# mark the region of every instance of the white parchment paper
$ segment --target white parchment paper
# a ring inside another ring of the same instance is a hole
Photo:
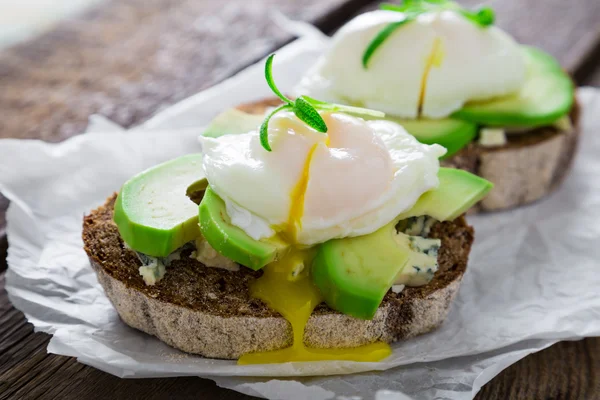
[[[364,398],[471,399],[482,385],[512,363],[559,340],[600,335],[600,245],[600,178],[600,93],[590,88],[579,91],[585,107],[582,140],[575,166],[562,188],[545,200],[517,210],[468,219],[476,227],[476,241],[460,292],[444,325],[434,332],[393,346],[393,355],[381,363],[326,362],[255,366],[238,366],[232,361],[206,359],[181,353],[123,324],[98,283],[82,248],[81,231],[82,215],[98,205],[132,175],[158,163],[188,153],[200,151],[196,139],[203,125],[224,108],[271,95],[262,76],[262,62],[229,80],[163,112],[140,127],[127,132],[100,118],[92,119],[89,132],[59,144],[13,140],[0,140],[0,191],[12,201],[8,211],[9,267],[6,286],[12,303],[24,313],[37,330],[54,334],[47,351],[76,357],[82,362],[121,377],[156,377],[190,375],[208,377],[224,387],[267,398],[326,399],[342,396],[360,396]],[[310,34],[279,51],[274,68],[275,79],[283,90],[289,90],[327,44],[327,38]]]

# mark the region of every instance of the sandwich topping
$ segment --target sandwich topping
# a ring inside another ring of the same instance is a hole
[[[381,343],[353,350],[317,350],[304,348],[302,339],[305,326],[313,310],[324,299],[308,275],[316,252],[313,246],[333,239],[366,235],[376,231],[413,206],[422,194],[438,186],[439,157],[446,152],[440,145],[423,145],[394,123],[387,121],[367,121],[337,112],[313,110],[315,115],[286,110],[284,105],[269,115],[258,131],[212,138],[202,137],[203,167],[211,189],[224,201],[230,222],[255,240],[276,238],[289,246],[287,253],[264,268],[264,275],[251,287],[251,293],[282,314],[291,323],[294,333],[294,346],[274,353],[245,355],[239,363],[259,363],[285,360],[351,359],[369,361],[388,355],[390,347]],[[291,110],[299,101],[292,102],[281,95]],[[267,81],[269,82],[271,61],[267,61]]]
[[[448,253],[440,239],[428,233],[437,223],[458,218],[489,193],[493,184],[469,172],[440,167],[439,158],[450,156],[476,139],[480,147],[503,147],[513,136],[544,125],[563,131],[572,128],[568,115],[573,103],[573,83],[554,59],[540,50],[521,46],[493,24],[494,14],[488,7],[471,12],[448,0],[406,0],[400,5],[361,15],[337,32],[330,49],[296,87],[296,98],[288,98],[277,87],[272,75],[273,55],[265,63],[265,80],[282,104],[260,116],[230,109],[217,116],[200,138],[202,153],[187,155],[142,172],[123,185],[114,205],[114,220],[127,249],[137,252],[144,281],[160,290],[161,280],[184,249],[205,268],[223,268],[230,275],[244,267],[257,271],[247,285],[250,296],[261,300],[290,323],[293,340],[287,348],[241,355],[239,364],[328,360],[379,361],[391,353],[389,344],[365,338],[361,347],[345,348],[343,343],[329,344],[337,348],[312,348],[304,345],[305,329],[319,329],[309,322],[316,307],[323,303],[346,318],[376,319],[385,295],[403,299],[405,287],[429,285],[438,271],[438,255]]]
[[[268,129],[264,132],[265,122],[261,126],[260,133],[255,130],[247,133],[216,138],[201,137],[203,168],[212,190],[225,202],[231,222],[257,241],[278,234],[291,243],[303,246],[309,246],[336,238],[362,235],[372,233],[412,206],[423,193],[437,186],[438,158],[444,155],[445,149],[438,145],[423,145],[396,124],[388,121],[367,121],[337,112],[313,110],[324,129],[317,130],[297,117],[297,113],[283,110],[267,117]],[[267,150],[264,145],[267,141],[271,143]],[[271,76],[268,67],[265,75]]]
[[[498,147],[517,135],[534,134],[539,127],[554,128],[559,120],[568,120],[574,101],[574,84],[554,58],[538,49],[520,45],[502,30],[494,26],[494,12],[488,6],[471,11],[450,0],[403,0],[400,5],[382,4],[382,9],[360,15],[341,28],[334,36],[330,48],[306,73],[296,88],[295,92],[349,105],[362,106],[385,112],[387,119],[397,122],[422,143],[443,145],[448,151],[445,157],[450,157],[474,141],[485,147]],[[504,140],[498,132],[490,140],[488,128],[505,131]]]
[[[214,218],[203,225],[203,208],[214,215],[208,208],[211,198],[220,199],[226,220],[254,241],[272,244],[275,250],[254,267],[263,268],[264,274],[250,287],[251,295],[262,300],[291,323],[294,338],[292,346],[283,350],[243,355],[240,364],[334,359],[339,360],[375,361],[387,356],[391,350],[386,343],[375,343],[352,349],[310,349],[303,342],[304,329],[314,308],[323,301],[346,313],[363,318],[372,318],[384,294],[393,285],[419,286],[429,283],[437,269],[437,251],[440,246],[439,240],[407,235],[397,230],[398,216],[410,211],[423,194],[439,186],[439,159],[446,151],[440,145],[422,145],[397,124],[389,121],[368,121],[339,112],[343,111],[373,117],[371,111],[339,106],[302,96],[292,102],[277,90],[271,74],[272,56],[267,59],[265,74],[268,84],[284,104],[269,113],[258,129],[245,133],[200,138],[203,154],[203,170],[208,180],[210,193],[200,206],[201,229],[207,240],[219,247],[223,238],[212,226]],[[222,246],[223,254],[232,254],[230,248]],[[369,299],[355,302],[356,294]],[[337,278],[347,283],[332,284]]]
[[[446,153],[442,146],[421,144],[398,125],[387,121],[367,121],[339,113],[322,113],[329,129],[327,134],[318,133],[289,112],[281,112],[270,121],[269,135],[273,152],[268,152],[260,145],[258,131],[237,135],[227,135],[217,139],[202,138],[203,168],[212,190],[225,202],[231,222],[257,241],[279,234],[291,243],[308,246],[336,238],[364,235],[375,231],[412,206],[422,194],[438,185],[439,157]]]
[[[387,292],[400,293],[403,287],[427,285],[436,275],[441,240],[427,237],[432,224],[457,218],[486,195],[492,186],[489,182],[465,171],[440,168],[438,159],[447,152],[442,146],[422,144],[396,123],[384,120],[364,120],[375,118],[382,113],[328,103],[303,95],[291,101],[277,90],[271,75],[272,56],[266,64],[266,80],[284,104],[263,116],[229,110],[215,119],[200,138],[203,153],[184,156],[143,172],[125,183],[115,202],[114,220],[125,243],[140,254],[143,264],[140,272],[148,284],[160,286],[162,276],[169,273],[169,260],[187,246],[195,246],[192,256],[206,267],[218,267],[233,271],[243,267],[261,271],[262,275],[248,284],[249,294],[281,314],[291,325],[293,340],[288,348],[242,355],[238,362],[243,364],[328,360],[379,361],[391,353],[388,343],[365,341],[361,347],[319,349],[307,347],[304,342],[305,329],[315,307],[322,303],[350,318],[374,319]]]
[[[392,116],[406,118],[426,117],[431,118],[445,117],[458,110],[468,101],[490,99],[517,91],[525,82],[526,68],[525,59],[517,43],[503,31],[493,26],[475,24],[462,13],[436,3],[418,13],[409,10],[401,12],[385,9],[363,14],[348,23],[334,36],[331,48],[304,77],[296,89],[297,93],[302,93],[332,101],[354,104],[382,111]],[[389,33],[382,42],[381,33]],[[415,1],[420,4],[430,4],[426,1]]]

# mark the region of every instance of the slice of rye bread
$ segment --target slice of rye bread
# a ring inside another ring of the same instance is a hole
[[[135,253],[125,246],[112,219],[116,194],[107,199],[106,203],[84,218],[83,233],[84,248],[103,288],[124,322],[133,327],[157,337],[166,343],[181,350],[212,358],[235,359],[245,353],[278,349],[292,345],[292,327],[285,319],[262,302],[249,296],[248,284],[263,274],[243,267],[236,271],[207,267],[190,257],[190,250],[182,253],[181,259],[173,261],[163,279],[153,286],[147,286],[137,270],[141,265]],[[440,325],[446,317],[451,303],[456,295],[467,264],[468,257],[473,240],[473,230],[461,217],[452,222],[435,223],[429,237],[440,238],[442,242],[438,257],[439,269],[434,278],[428,285],[416,288],[405,288],[400,294],[388,291],[373,320],[356,319],[332,310],[323,303],[316,308],[305,329],[304,342],[312,348],[352,347],[379,341],[392,342],[428,332]]]
[[[507,135],[507,144],[497,147],[486,147],[474,142],[440,164],[444,166],[463,169],[480,176],[494,183],[492,191],[479,203],[470,212],[508,209],[536,201],[558,187],[565,177],[574,157],[580,131],[579,127],[580,113],[579,105],[576,100],[570,114],[574,130],[563,131],[551,126],[538,128],[527,132]],[[237,108],[248,113],[263,114],[267,108],[279,105],[281,101],[275,97],[242,105]]]

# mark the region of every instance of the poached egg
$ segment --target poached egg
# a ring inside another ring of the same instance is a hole
[[[269,122],[269,140],[272,149],[270,153],[261,146],[258,130],[238,135],[227,135],[217,138],[201,138],[204,171],[212,189],[224,200],[232,223],[257,240],[280,234],[289,242],[301,246],[311,246],[332,239],[370,234],[390,222],[400,214],[410,209],[422,194],[438,186],[439,158],[447,152],[442,146],[421,144],[398,124],[388,121],[369,121],[339,113],[320,112],[329,130],[326,134],[318,132],[301,121],[293,113],[282,111],[275,115]]]
[[[406,118],[426,117],[433,118],[442,118],[461,108],[468,101],[488,99],[516,92],[525,81],[526,65],[523,55],[517,43],[502,30],[493,26],[481,27],[469,21],[456,12],[448,10],[421,14],[413,21],[401,26],[388,37],[375,52],[366,69],[362,64],[362,56],[369,44],[381,30],[389,24],[405,19],[403,13],[393,11],[379,10],[360,15],[348,23],[334,35],[330,48],[317,62],[296,87],[295,92],[332,102],[342,103],[375,109],[397,117]]]

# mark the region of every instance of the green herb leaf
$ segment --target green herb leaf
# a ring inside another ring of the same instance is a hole
[[[422,13],[431,10],[440,9],[441,6],[446,6],[453,2],[446,0],[404,0],[399,5],[391,3],[384,3],[380,5],[380,9],[384,10],[400,12],[418,12]]]
[[[385,113],[379,111],[358,107],[349,106],[337,104],[333,104],[325,102],[312,98],[308,96],[300,96],[305,100],[314,106],[319,109],[331,111],[336,112],[341,112],[349,114],[370,116],[377,118],[381,118],[385,117]]]
[[[317,107],[324,109],[331,109],[336,105],[319,100],[318,100],[306,95],[301,95],[303,96],[299,96],[302,98],[307,102],[311,104],[316,107]]]
[[[489,7],[482,7],[482,8],[478,10],[477,15],[479,19],[479,24],[483,26],[489,26],[494,24],[495,20],[495,13],[493,9]]]
[[[283,110],[292,108],[292,106],[288,104],[284,104],[271,112],[265,119],[261,125],[259,129],[259,134],[260,142],[263,148],[268,151],[272,151],[268,139],[268,125],[272,117],[278,112]]]
[[[483,7],[476,11],[472,11],[461,8],[458,4],[453,3],[447,8],[459,13],[465,18],[477,25],[484,27],[490,26],[494,23],[495,19],[495,14],[493,10],[489,7]]]
[[[299,119],[319,132],[326,133],[328,129],[326,123],[316,109],[307,101],[301,96],[294,101],[293,112]]]
[[[284,102],[290,104],[293,102],[282,94],[276,86],[273,77],[272,72],[272,68],[273,60],[275,55],[273,52],[267,59],[265,65],[265,77],[268,84],[272,91]]]
[[[273,110],[263,121],[259,129],[259,136],[260,142],[263,148],[268,151],[272,151],[269,143],[268,132],[268,126],[271,118],[280,111],[291,109],[294,114],[302,121],[317,131],[323,133],[327,132],[328,128],[325,122],[317,110],[336,111],[343,112],[351,114],[364,115],[375,117],[385,117],[384,113],[372,110],[361,108],[329,103],[306,96],[299,96],[294,102],[286,97],[277,89],[272,76],[272,65],[274,53],[267,58],[265,66],[265,77],[269,86],[278,97],[284,101],[284,104]]]
[[[403,20],[389,24],[381,30],[369,44],[363,54],[362,63],[364,68],[366,69],[370,60],[377,49],[387,40],[389,36],[402,26],[414,20],[415,16],[410,17],[407,15]]]
[[[402,12],[403,12],[409,7],[411,2],[409,0],[409,3],[403,2],[403,3],[399,5],[390,3],[383,3],[380,5],[380,9],[389,11]]]

